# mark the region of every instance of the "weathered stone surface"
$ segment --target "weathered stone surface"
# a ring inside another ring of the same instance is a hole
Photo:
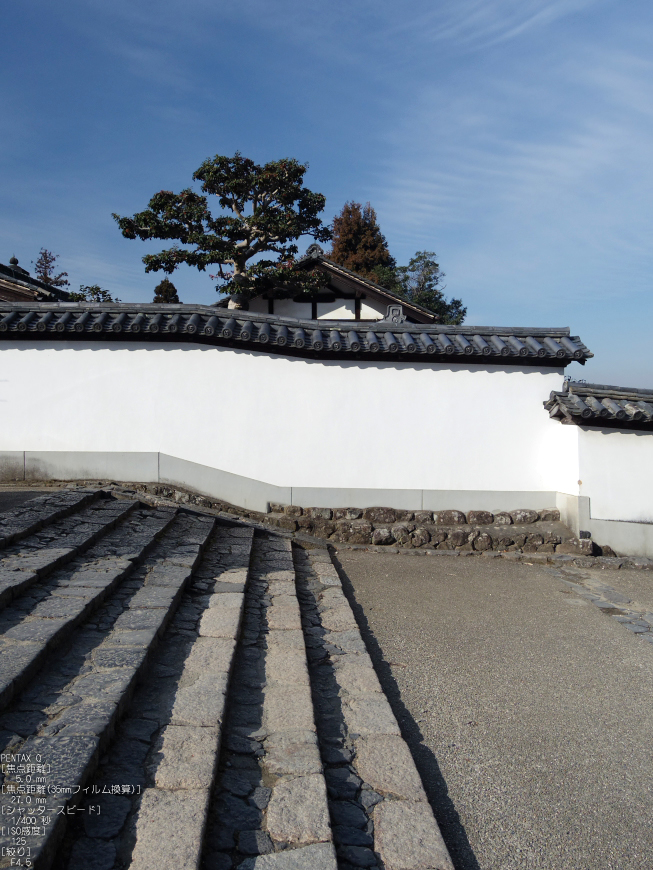
[[[83,816],[84,829],[88,837],[109,839],[115,837],[121,830],[131,808],[131,801],[129,797],[117,795],[102,795],[91,800],[91,804],[100,806],[100,812],[92,813],[87,809]],[[89,866],[94,867],[92,862]]]
[[[555,522],[560,521],[560,513],[558,509],[545,509],[539,511],[540,520],[545,521],[553,521]]]
[[[407,745],[401,737],[387,735],[359,738],[355,743],[355,753],[354,766],[362,780],[372,786],[374,790],[380,794],[413,801],[421,800],[425,801],[426,797],[422,783]]]
[[[456,529],[449,533],[447,539],[447,543],[449,543],[455,547],[460,547],[464,545],[467,541],[469,536],[468,532],[462,529]]]
[[[268,685],[299,685],[308,687],[309,683],[305,652],[301,647],[295,650],[270,646],[266,656],[266,678]]]
[[[573,538],[557,545],[555,550],[556,554],[567,555],[592,555],[593,548],[591,539],[583,539]]]
[[[389,528],[376,528],[372,534],[372,543],[375,545],[388,545],[394,543],[394,538]]]
[[[218,638],[237,638],[241,616],[241,610],[234,607],[223,607],[215,606],[207,609],[204,613],[200,622],[199,631],[200,636]]]
[[[409,526],[402,524],[392,526],[391,533],[395,540],[397,545],[401,547],[412,546],[411,535]]]
[[[467,521],[464,513],[457,510],[447,510],[443,511],[434,512],[434,522],[441,525],[452,525],[465,524]]]
[[[182,726],[198,726],[210,728],[216,726],[222,721],[226,700],[225,696],[228,683],[228,674],[199,673],[194,671],[189,673],[185,671],[176,693],[170,720],[172,724]]]
[[[417,548],[425,546],[429,544],[431,539],[430,533],[424,528],[417,528],[411,536],[412,545]]]
[[[534,510],[524,509],[520,509],[518,510],[510,511],[511,518],[515,524],[530,524],[538,521],[540,517],[538,512]]]
[[[200,674],[213,673],[225,673],[229,671],[235,646],[234,640],[230,638],[199,637],[194,642],[184,664],[184,671],[196,671]]]
[[[271,629],[268,634],[268,643],[269,649],[275,648],[291,650],[303,650],[305,649],[303,632],[299,629],[288,630],[276,629]]]
[[[318,508],[314,507],[312,508],[308,508],[304,510],[304,514],[310,517],[314,518],[318,518],[326,520],[331,520],[333,516],[333,511],[328,508]]]
[[[337,870],[337,863],[335,853],[331,843],[318,843],[312,845],[247,859],[239,865],[239,870]]]
[[[372,527],[371,523],[363,519],[350,521],[346,520],[341,520],[336,523],[336,530],[340,540],[352,543],[367,544],[371,543],[372,533]]]
[[[287,516],[283,516],[274,523],[280,528],[290,531],[296,531],[298,527],[298,524],[296,520]]]
[[[262,855],[274,852],[274,845],[269,835],[265,831],[255,830],[248,830],[246,831],[241,831],[238,838],[238,848],[241,853],[247,855]]]
[[[372,694],[364,696],[343,696],[343,714],[350,733],[365,736],[371,735],[390,734],[399,735],[400,731],[387,699],[384,694]]]
[[[322,624],[324,628],[330,631],[343,631],[357,629],[357,624],[352,611],[348,604],[345,602],[344,606],[330,608],[322,611],[321,616]]]
[[[416,523],[420,525],[424,524],[428,524],[433,522],[433,513],[430,511],[421,510],[414,512],[413,517]]]
[[[335,646],[346,653],[366,653],[367,651],[359,632],[357,629],[338,632],[331,632],[328,639],[329,643]]]
[[[494,514],[494,525],[510,525],[513,521],[510,513],[501,511]]]
[[[142,798],[136,828],[136,841],[129,870],[150,870],[155,867],[159,870],[175,870],[197,868],[201,850],[201,838],[209,794],[208,790],[188,790],[171,791],[163,789],[146,789]]]
[[[488,511],[480,510],[473,510],[468,512],[467,517],[468,523],[474,525],[491,525],[494,519],[494,515]]]
[[[344,519],[351,520],[358,519],[363,517],[363,513],[362,509],[354,508],[338,508],[333,511],[333,516],[335,520]]]
[[[481,533],[475,537],[472,543],[474,550],[481,551],[489,550],[493,548],[493,543],[492,539],[490,535],[486,533]]]
[[[307,730],[295,730],[275,733],[270,735],[265,742],[264,766],[270,774],[291,776],[319,774],[323,771],[316,737],[314,732]]]
[[[300,506],[294,505],[286,505],[284,508],[284,512],[286,516],[293,517],[299,517],[303,515],[303,510]]]
[[[336,668],[335,674],[337,682],[341,689],[351,695],[362,695],[377,692],[381,693],[382,690],[374,669],[361,664],[347,663]]]
[[[313,519],[313,534],[317,537],[327,539],[336,531],[336,523],[331,521],[319,519]]]
[[[268,831],[273,840],[280,843],[305,844],[330,841],[331,837],[324,779],[321,775],[310,775],[282,781],[275,785],[268,805],[266,823]]]
[[[153,761],[156,765],[155,783],[158,788],[171,789],[207,789],[211,787],[216,756],[218,735],[217,728],[197,727],[182,727],[169,725],[159,738],[157,749]]]
[[[265,695],[263,717],[264,725],[270,733],[287,730],[298,729],[315,730],[310,695],[306,687],[286,686],[275,686],[266,688]]]
[[[285,596],[280,596],[274,600],[272,606],[268,608],[267,612],[268,626],[271,629],[289,630],[296,630],[301,629],[301,622],[299,608],[296,599]]]
[[[375,850],[380,857],[386,870],[455,870],[452,863],[429,804],[425,802],[414,803],[407,801],[384,801],[374,808],[373,816],[375,828]]]
[[[331,767],[326,769],[325,773],[325,777],[328,793],[331,798],[348,800],[355,798],[362,784],[360,777],[353,773],[349,767]]]
[[[364,510],[363,513],[363,518],[371,523],[384,525],[396,522],[397,518],[396,510],[384,507],[372,507]]]

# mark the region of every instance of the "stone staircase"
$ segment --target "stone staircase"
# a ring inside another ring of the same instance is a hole
[[[327,550],[305,550],[275,532],[174,507],[146,505],[135,498],[117,498],[100,489],[84,488],[34,498],[18,509],[0,515],[0,749],[2,792],[0,796],[0,866],[66,870],[173,870],[350,870],[354,867],[451,870],[452,866],[410,754],[377,678]]]

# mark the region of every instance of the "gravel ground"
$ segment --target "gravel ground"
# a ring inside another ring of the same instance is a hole
[[[653,673],[653,648],[567,588],[547,568],[480,558],[411,558],[343,550],[338,555],[348,593],[355,598],[355,610],[379,674],[412,751],[457,870],[505,870],[515,868],[642,870],[650,867],[653,850],[653,708],[650,702]],[[645,604],[653,601],[653,579],[648,572],[600,571],[601,581]]]

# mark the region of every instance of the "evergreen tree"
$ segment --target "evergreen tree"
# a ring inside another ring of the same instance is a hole
[[[211,265],[218,265],[218,291],[238,294],[244,300],[265,291],[277,292],[278,284],[283,284],[279,294],[293,294],[302,289],[318,289],[322,278],[317,271],[308,272],[298,267],[294,258],[299,251],[295,241],[305,234],[319,241],[327,241],[332,237],[329,229],[322,226],[319,214],[325,207],[325,197],[304,187],[303,181],[308,165],[288,158],[259,165],[237,153],[232,157],[218,155],[204,161],[192,177],[201,184],[201,194],[189,188],[178,194],[163,190],[152,196],[147,209],[130,217],[113,216],[125,238],[147,240],[160,239],[173,241],[173,247],[143,257],[146,272],[162,270],[170,275],[182,262],[202,270]],[[219,210],[212,214],[207,195],[215,196]],[[273,259],[257,259],[265,253],[274,255]]]
[[[36,276],[42,282],[55,287],[64,287],[69,286],[68,273],[63,271],[55,275],[55,263],[59,256],[42,247],[36,262],[34,263]]]
[[[388,249],[387,243],[378,225],[375,211],[368,201],[363,208],[360,203],[352,201],[345,204],[340,214],[334,218],[332,227],[333,237],[333,246],[328,255],[329,259],[367,279],[377,281],[376,269],[394,269],[396,264]]]
[[[109,292],[101,288],[98,284],[93,285],[80,285],[79,292],[73,292],[69,293],[69,301],[84,301],[100,303],[111,302],[119,303],[121,300],[117,298],[114,299]]]
[[[435,260],[435,253],[430,251],[418,251],[411,259],[408,265],[396,269],[398,288],[388,288],[414,303],[426,308],[439,316],[439,323],[457,325],[463,322],[467,310],[460,299],[452,299],[447,301],[439,285],[441,280],[445,275],[440,270],[439,265]]]
[[[180,301],[176,288],[172,282],[168,278],[164,278],[156,287],[153,302],[156,303],[179,303]]]

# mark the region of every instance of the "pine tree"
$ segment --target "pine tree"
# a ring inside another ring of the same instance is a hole
[[[59,256],[42,247],[36,262],[34,263],[36,276],[39,280],[49,285],[56,287],[64,287],[69,286],[68,276],[68,272],[61,272],[55,275],[55,263]]]
[[[180,301],[176,288],[172,282],[168,278],[164,278],[156,287],[153,302],[156,303],[179,303]]]
[[[394,269],[396,264],[388,249],[387,243],[378,225],[375,211],[368,201],[363,208],[360,203],[352,201],[345,204],[340,214],[334,218],[332,227],[333,237],[333,246],[328,255],[329,259],[365,278],[374,281],[378,280],[375,269]]]

